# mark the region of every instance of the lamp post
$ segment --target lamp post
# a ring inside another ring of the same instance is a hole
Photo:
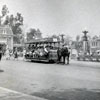
[[[84,33],[83,40],[84,41],[88,41],[87,36],[88,31],[84,30],[83,33]]]
[[[87,53],[88,49],[88,40],[87,35],[88,31],[86,30],[82,31],[83,35],[84,33],[83,40],[83,52],[86,53]]]

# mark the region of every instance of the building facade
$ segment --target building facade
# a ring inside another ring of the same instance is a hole
[[[8,48],[12,50],[13,50],[13,33],[11,29],[8,25],[0,25],[0,44],[2,47],[2,49],[5,45],[6,47],[7,48]]]
[[[99,37],[92,39],[90,42],[90,48],[91,52],[95,52],[96,50],[100,50],[100,37]]]

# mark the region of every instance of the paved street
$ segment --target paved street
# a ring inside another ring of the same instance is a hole
[[[19,92],[33,96],[36,96],[51,100],[100,100],[100,62],[92,62],[76,61],[72,60],[70,61],[70,65],[52,64],[44,63],[30,62],[26,62],[20,59],[19,61],[9,60],[7,60],[3,59],[0,63],[0,68],[4,70],[4,72],[0,72],[0,87],[2,87]]]
[[[8,89],[1,87],[0,88],[0,100],[46,100],[48,99],[41,98],[34,96],[29,95],[19,92],[18,92]]]

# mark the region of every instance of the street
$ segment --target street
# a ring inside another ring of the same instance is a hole
[[[4,72],[0,72],[0,87],[2,87],[16,91],[35,96],[43,98],[50,100],[100,100],[100,62],[93,62],[85,61],[87,62],[82,61],[70,60],[70,64],[68,65],[56,64],[44,63],[34,62],[24,61],[21,59],[17,61],[16,59],[16,61],[12,59],[10,60],[5,60],[4,57],[0,63],[0,69],[4,70]]]

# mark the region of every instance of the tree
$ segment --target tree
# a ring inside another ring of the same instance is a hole
[[[23,18],[20,12],[19,14],[17,11],[17,14],[15,18],[15,25],[18,26],[23,25]]]
[[[23,18],[21,14],[17,12],[17,15],[15,17],[12,15],[10,15],[9,22],[10,25],[14,34],[21,33],[17,31],[20,30],[21,31],[22,30],[20,26],[23,25]]]
[[[1,13],[2,13],[2,17],[8,14],[9,12],[9,11],[6,5],[3,5]]]
[[[13,15],[10,16],[9,21],[11,27],[14,35],[14,44],[16,42],[17,43],[21,43],[20,39],[19,35],[20,36],[21,33],[22,35],[22,31],[21,27],[23,24],[23,18],[21,14],[19,13],[17,13],[17,14],[14,18]]]
[[[30,41],[34,39],[37,39],[40,38],[38,39],[42,38],[42,34],[40,30],[38,28],[37,30],[33,28],[30,28],[29,32],[27,32],[27,41]]]
[[[3,5],[0,18],[0,25],[4,25],[8,24],[9,18],[8,13],[9,13],[8,9],[6,5]]]
[[[21,39],[19,38],[22,38],[23,34],[22,36],[22,30],[19,26],[16,30],[16,27],[12,28],[14,36],[13,39],[15,44],[20,44],[21,43]],[[14,31],[15,31],[15,32],[14,33]]]
[[[15,19],[13,15],[11,14],[9,18],[9,24],[12,28],[14,25],[14,21],[15,23],[14,19]]]

